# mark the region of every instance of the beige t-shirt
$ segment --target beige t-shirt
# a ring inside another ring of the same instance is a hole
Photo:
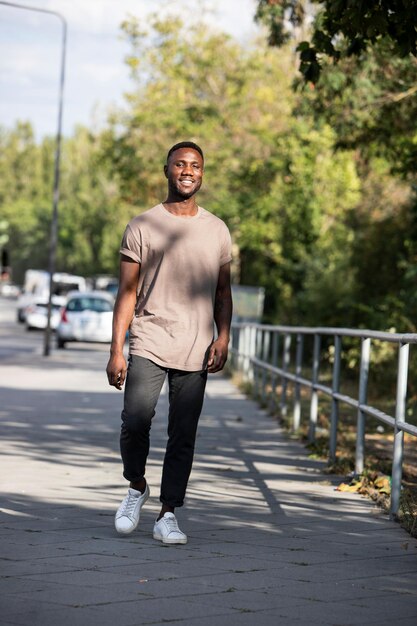
[[[130,354],[142,356],[164,367],[188,371],[197,371],[205,368],[208,349],[213,340],[214,328],[213,314],[215,295],[220,267],[231,261],[231,241],[228,229],[223,221],[200,206],[194,217],[178,217],[169,212],[160,204],[129,221],[124,234],[120,253],[141,264],[137,293],[135,313],[129,328],[130,344]]]

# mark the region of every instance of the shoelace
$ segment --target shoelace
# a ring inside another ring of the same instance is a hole
[[[122,515],[130,516],[132,513],[137,503],[138,498],[137,497],[130,494],[126,497],[126,499],[123,508],[121,512]]]
[[[176,518],[164,518],[164,520],[168,528],[169,533],[174,532],[176,532],[182,534],[178,526],[178,524]]]

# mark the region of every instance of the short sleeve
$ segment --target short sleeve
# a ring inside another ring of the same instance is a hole
[[[132,259],[138,263],[142,263],[142,251],[141,234],[139,229],[133,230],[129,223],[125,231],[123,236],[120,251],[119,253]]]
[[[220,258],[220,266],[224,265],[232,260],[232,246],[230,233],[226,225],[224,223],[222,231],[221,245]]]

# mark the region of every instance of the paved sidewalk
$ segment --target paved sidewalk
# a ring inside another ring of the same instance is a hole
[[[308,459],[304,447],[286,438],[275,421],[238,393],[227,379],[211,377],[200,426],[194,466],[185,507],[177,512],[180,524],[189,537],[188,545],[165,547],[152,539],[152,524],[159,508],[158,491],[166,428],[166,396],[162,396],[152,432],[152,448],[147,475],[152,495],[143,510],[140,527],[132,536],[118,537],[113,528],[113,515],[125,492],[118,450],[119,415],[122,395],[105,384],[103,372],[107,352],[75,347],[44,360],[21,354],[0,360],[1,480],[0,566],[1,570],[0,607],[1,625],[50,626],[133,626],[174,622],[188,626],[351,625],[391,624],[394,619],[404,626],[417,624],[417,542],[360,496],[336,492],[328,477],[320,473],[321,463]]]

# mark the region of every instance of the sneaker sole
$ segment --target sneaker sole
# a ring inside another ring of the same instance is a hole
[[[172,539],[166,538],[154,533],[153,536],[154,539],[160,541],[165,544],[168,545],[173,545],[177,544],[180,545],[184,545],[188,542],[188,538],[180,539]]]
[[[138,526],[139,525],[141,510],[143,506],[146,502],[150,496],[150,492],[148,492],[142,503],[141,507],[140,508],[138,520],[135,526],[128,530],[119,530],[116,526],[116,518],[115,521],[115,529],[118,534],[123,535],[128,535],[134,532]]]

